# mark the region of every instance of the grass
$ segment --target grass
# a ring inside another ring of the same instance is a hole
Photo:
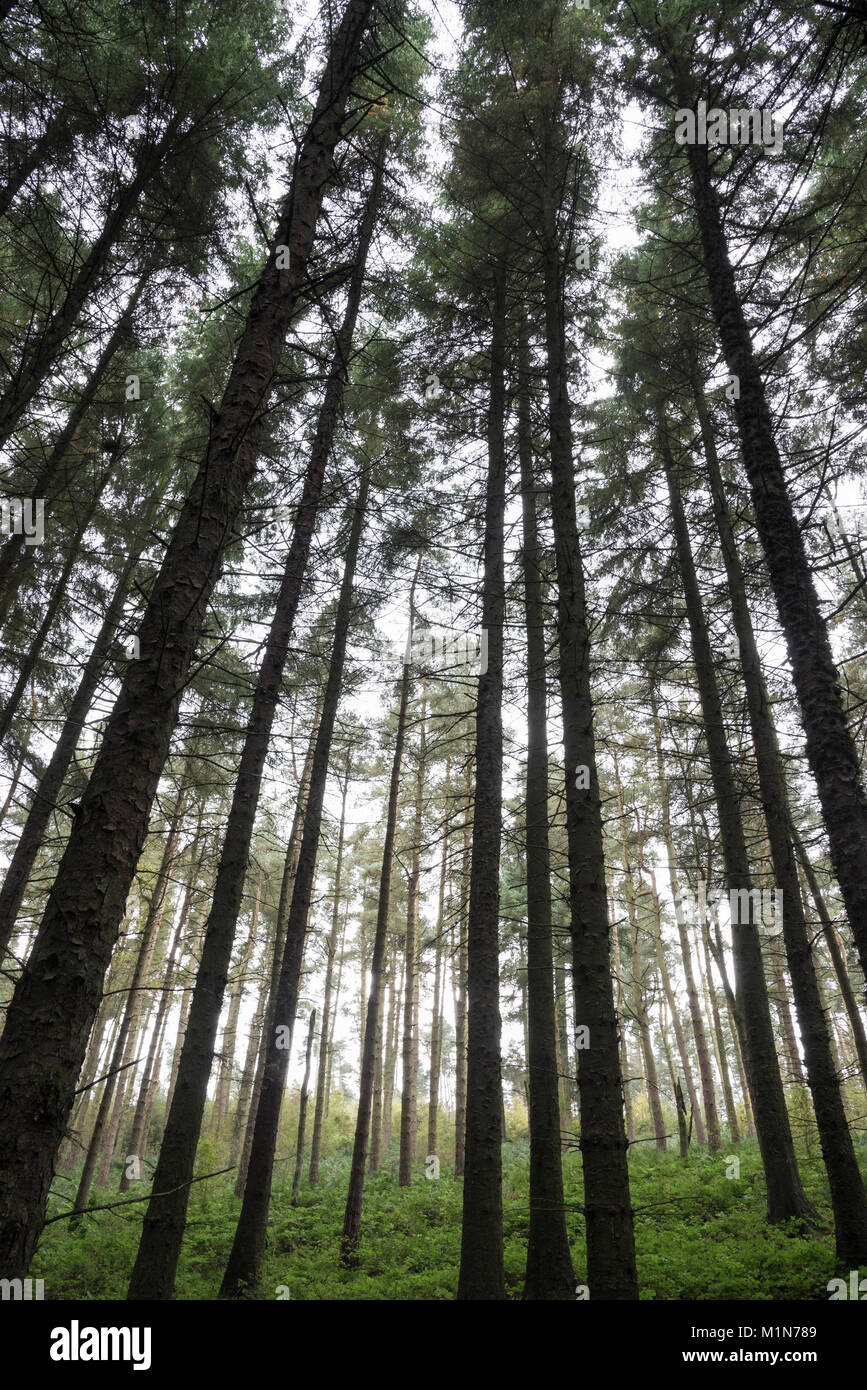
[[[815,1153],[799,1155],[804,1185],[818,1215],[808,1231],[768,1226],[765,1220],[764,1184],[757,1144],[748,1141],[739,1148],[740,1178],[726,1178],[726,1156],[693,1151],[686,1162],[642,1144],[629,1154],[642,1300],[828,1300],[827,1282],[837,1274],[829,1198],[824,1169]],[[345,1137],[323,1163],[320,1184],[313,1191],[303,1183],[297,1208],[290,1205],[290,1181],[276,1180],[272,1198],[268,1251],[258,1298],[290,1297],[296,1300],[451,1300],[456,1290],[460,1248],[462,1183],[443,1162],[439,1179],[429,1180],[420,1164],[409,1189],[397,1186],[397,1152],[391,1152],[383,1170],[367,1178],[359,1268],[341,1271],[337,1256],[348,1178],[351,1143]],[[123,1209],[98,1213],[74,1230],[61,1220],[46,1229],[30,1274],[45,1281],[45,1299],[124,1299],[146,1203]],[[175,1290],[178,1300],[216,1299],[240,1205],[233,1193],[232,1173],[191,1188],[188,1226]],[[506,1286],[509,1298],[521,1298],[526,1254],[530,1150],[525,1136],[504,1146],[503,1194]],[[586,1283],[581,1156],[573,1150],[564,1156],[566,1216],[577,1284]],[[198,1172],[209,1172],[223,1165],[207,1139],[200,1148]],[[118,1199],[116,1186],[93,1193],[92,1205]],[[858,1148],[863,1170],[867,1168],[867,1145]],[[53,1198],[52,1213],[64,1210],[67,1204]]]

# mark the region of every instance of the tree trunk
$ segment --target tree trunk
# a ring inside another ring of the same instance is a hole
[[[369,1143],[376,1040],[380,1010],[380,1002],[390,906],[390,888],[410,685],[410,664],[406,662],[401,679],[395,743],[390,779],[375,931],[370,970],[369,994],[363,1034],[358,1108],[348,1191],[340,1249],[340,1263],[349,1269],[357,1264],[360,1241],[365,1170]],[[410,625],[408,648],[412,642],[415,594],[422,556],[420,551],[410,591]]]
[[[835,869],[865,976],[867,965],[867,805],[856,748],[847,721],[830,644],[800,530],[791,501],[764,386],[739,297],[705,145],[686,145],[710,299],[726,364],[740,384],[734,410],[758,530],[787,646],[806,739],[807,757],[816,783]],[[682,58],[670,49],[668,54],[680,106],[691,106],[692,87]]]
[[[426,698],[423,694],[420,717],[420,740],[418,754],[411,866],[408,882],[408,898],[405,941],[406,983],[402,1048],[402,1087],[399,1168],[399,1186],[410,1186],[417,1147],[418,1111],[417,1077],[419,1056],[418,1029],[419,999],[419,920],[420,864],[426,743],[425,725],[426,715]]]
[[[323,199],[374,0],[350,0],[334,37],[317,102],[303,141],[278,227],[277,243],[291,246],[291,268],[278,270],[276,253],[269,258],[254,295],[220,408],[212,420],[207,455],[176,524],[140,630],[141,658],[132,663],[113,711],[49,900],[38,938],[12,1000],[0,1046],[0,1265],[9,1277],[25,1276],[43,1224],[45,1203],[110,956],[147,829],[148,820],[197,640],[246,489],[253,474],[267,403],[286,334],[295,315]]]
[[[315,1025],[316,1010],[311,1010],[305,1056],[305,1068],[300,1095],[295,1164],[292,1188],[291,1205],[297,1205],[303,1164],[305,1131],[308,1102],[308,1090]]]
[[[582,563],[578,538],[571,416],[566,353],[562,263],[558,244],[552,192],[545,195],[543,227],[548,404],[555,552],[558,593],[557,622],[566,779],[566,806],[576,1030],[587,1027],[591,1046],[577,1051],[589,1288],[592,1299],[637,1300],[638,1294],[617,1024],[612,985],[600,794],[596,765],[590,669],[590,637]]]
[[[472,787],[471,760],[468,756],[466,768],[466,806],[461,874],[461,900],[458,927],[457,951],[453,959],[454,965],[453,986],[456,1027],[455,1050],[455,1177],[463,1177],[465,1166],[466,1138],[467,1066],[466,1034],[467,1028],[467,929],[469,905]]]
[[[157,1012],[134,1116],[127,1156],[142,1159],[146,1151],[150,1118],[159,1078],[158,1058],[172,1000],[172,993],[182,940],[190,914],[193,893],[201,870],[204,851],[198,853],[205,803],[201,803],[196,831],[189,850],[190,866],[179,915],[167,956],[166,969]],[[119,1187],[120,1192],[128,1191],[130,1180],[125,1164]]]
[[[322,691],[317,698],[307,753],[297,794],[293,824],[286,851],[277,912],[269,982],[256,1039],[257,1049],[254,1080],[245,1109],[244,1125],[238,1132],[243,1134],[234,1195],[243,1197],[263,1079],[269,1038],[273,1027],[276,998],[283,958],[291,897],[297,870],[317,736],[322,710]]]
[[[57,498],[65,492],[81,466],[80,461],[74,469],[61,472],[71,446],[117,352],[128,338],[134,314],[154,267],[148,263],[141,275],[55,441],[42,468],[28,487],[30,498],[44,500],[44,515],[48,517]],[[0,550],[0,627],[5,624],[10,609],[23,580],[30,572],[37,559],[33,553],[36,547],[27,547],[23,533],[8,538]]]
[[[26,653],[17,660],[18,672],[15,683],[0,712],[0,744],[5,740],[17,712],[19,704],[62,605],[67,600],[69,580],[76,562],[80,554],[85,534],[96,510],[100,496],[108,481],[107,472],[99,481],[93,496],[89,498],[83,514],[68,542],[68,546],[61,572],[54,586],[43,617]]]
[[[615,749],[614,762],[624,888],[630,929],[633,1011],[638,1027],[645,1072],[646,1090],[656,1147],[661,1152],[667,1152],[666,1127],[662,1108],[643,979],[644,975],[640,954],[637,914],[632,869],[628,852],[618,757]]]
[[[383,1111],[384,1055],[386,1049],[383,1041],[382,1010],[377,1020],[374,1068],[374,1083],[371,1107],[370,1138],[368,1165],[368,1173],[374,1173],[380,1170],[382,1153],[381,1147]],[[383,991],[387,991],[389,976],[389,953],[391,957],[391,972],[395,969],[396,941],[392,936],[390,953],[387,939],[383,970]]]
[[[120,621],[130,584],[141,555],[139,546],[123,568],[96,639],[82,671],[81,678],[50,760],[34,793],[30,808],[0,891],[0,951],[11,939],[30,876],[74,754]],[[145,536],[153,517],[154,508],[149,516]]]
[[[812,896],[830,954],[848,1018],[864,1083],[867,1087],[867,1036],[849,976],[844,950],[838,934],[827,908],[812,866],[800,836],[793,826],[793,843]]]
[[[623,1006],[623,992],[618,922],[616,914],[612,906],[611,920],[612,926],[614,969],[616,985],[616,1016],[618,1021],[619,1041],[619,1052],[625,1113],[627,1142],[630,1145],[635,1143],[635,1128],[632,1101],[632,1092],[626,1036],[626,1024]]]
[[[257,940],[263,874],[260,869],[252,911],[250,929],[238,959],[236,971],[237,987],[232,995],[229,1010],[220,1045],[221,1056],[213,1112],[213,1128],[215,1137],[219,1138],[227,1120],[237,1038],[237,1030],[246,977]]]
[[[331,1045],[329,1029],[332,994],[333,973],[339,934],[340,900],[345,831],[346,806],[351,768],[351,750],[347,749],[344,769],[340,818],[333,885],[333,905],[331,927],[327,950],[327,960],[323,1002],[313,1127],[308,1181],[311,1188],[316,1185],[319,1175],[325,1100],[327,1091],[328,1052]]]
[[[404,983],[404,958],[397,953],[392,942],[393,961],[387,1018],[386,1037],[385,1068],[383,1084],[383,1100],[382,1131],[380,1148],[383,1155],[387,1156],[391,1145],[393,1122],[393,1102],[399,1039],[400,1022]]]
[[[354,607],[354,578],[367,505],[370,471],[366,464],[355,506],[336,614],[330,665],[313,758],[308,799],[287,927],[282,964],[269,1031],[263,1081],[257,1111],[241,1213],[221,1287],[221,1296],[237,1296],[242,1288],[258,1284],[264,1255],[273,1166],[281,1105],[290,1055],[280,1039],[294,1026],[303,954],[314,881],[331,744],[341,691],[347,639]]]
[[[532,456],[529,370],[526,329],[522,329],[518,417],[523,526],[521,555],[525,601],[527,641],[528,743],[526,779],[527,967],[527,1001],[530,1152],[530,1215],[527,1258],[523,1296],[524,1300],[574,1300],[575,1279],[566,1229],[561,1158],[561,1114],[559,1102],[548,811],[547,683],[543,577],[541,573]]]
[[[652,706],[663,833],[668,863],[668,874],[673,901],[686,983],[689,1010],[696,1050],[708,1138],[708,1151],[712,1155],[720,1150],[721,1142],[713,1077],[703,1017],[695,984],[689,938],[682,902],[677,870],[670,811],[670,800],[662,749],[661,734],[655,694],[652,694]],[[693,1094],[690,1090],[690,1099],[697,1120],[697,1141],[703,1144],[704,1138],[698,1127],[699,1115]],[[676,1017],[674,1006],[671,1013]]]
[[[496,1300],[505,1298],[502,1214],[502,1142],[503,1138],[499,986],[499,922],[503,744],[502,717],[505,602],[504,567],[504,524],[507,468],[505,440],[506,382],[506,283],[501,264],[493,270],[491,317],[490,390],[487,430],[488,468],[486,489],[482,627],[487,636],[487,669],[479,676],[476,715],[476,777],[471,856],[467,941],[467,1105],[460,1271],[457,1296],[459,1300]]]
[[[713,435],[702,391],[694,378],[693,389],[699,415],[719,537],[725,561],[734,628],[738,642],[752,730],[760,792],[774,874],[775,892],[781,905],[783,937],[812,1099],[832,1196],[838,1259],[849,1264],[867,1261],[867,1199],[847,1122],[827,1024],[820,997],[810,935],[803,907],[792,835],[792,819],[781,757],[754,635],[732,518],[728,509]],[[779,991],[783,1026],[796,1081],[804,1083],[778,948],[770,943]]]
[[[24,356],[12,373],[8,387],[0,398],[0,448],[7,443],[24,413],[42,386],[74,327],[85,304],[100,281],[111,254],[136,208],[143,193],[176,143],[182,119],[180,113],[174,113],[170,119],[162,136],[153,144],[146,142],[141,149],[132,179],[123,185],[99,235],[93,243],[85,259],[72,275],[62,304],[49,319],[30,352]]]
[[[707,923],[703,919],[696,927],[696,960],[698,977],[705,1005],[705,1011],[713,1026],[712,1036],[716,1060],[722,1083],[726,1120],[732,1145],[740,1144],[740,1130],[732,1087],[730,1069],[716,990],[713,983]],[[703,972],[701,957],[703,947],[705,967]]]
[[[671,455],[666,422],[660,414],[658,439],[667,479],[680,576],[685,600],[712,779],[716,800],[728,892],[737,896],[740,921],[732,926],[732,944],[738,1005],[742,1019],[741,1045],[754,1104],[755,1120],[767,1183],[768,1220],[778,1222],[813,1212],[800,1181],[777,1057],[760,944],[750,868],[723,717],[720,695],[674,460]],[[746,921],[742,909],[744,892],[747,896]]]
[[[442,1063],[442,1042],[444,982],[443,973],[444,940],[446,916],[445,907],[445,893],[448,874],[449,836],[447,830],[444,839],[440,876],[435,955],[434,986],[431,1019],[430,1048],[430,1069],[427,1140],[427,1156],[436,1156],[438,1145],[438,1116],[440,1075]],[[447,806],[450,788],[450,762],[446,759],[444,798]]]
[[[136,1027],[140,1011],[142,991],[146,986],[155,944],[161,923],[169,885],[169,875],[176,853],[182,818],[187,795],[187,786],[185,782],[181,785],[173,812],[160,866],[153,888],[134,971],[120,1028],[116,1039],[109,1069],[110,1073],[105,1082],[96,1122],[78,1189],[74,1209],[80,1212],[86,1209],[90,1191],[119,1075],[119,1070],[133,1059],[129,1044],[136,1042]]]
[[[695,1123],[697,1144],[703,1146],[706,1141],[706,1135],[700,1112],[691,1066],[686,1048],[684,1034],[679,1020],[677,1005],[665,957],[662,935],[659,901],[654,888],[653,896],[654,910],[653,914],[655,949],[663,987],[663,993],[675,1038],[681,1068],[685,1081],[690,1107]],[[663,1039],[667,1047],[667,1024],[663,1023]],[[715,1149],[720,1147],[718,1129]],[[674,1092],[674,1078],[671,1085]]]

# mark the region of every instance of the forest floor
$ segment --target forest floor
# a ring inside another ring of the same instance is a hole
[[[740,1178],[726,1178],[733,1166],[724,1156],[693,1150],[686,1162],[642,1144],[631,1151],[630,1168],[642,1300],[828,1300],[828,1281],[836,1274],[829,1196],[817,1144],[799,1154],[803,1183],[818,1215],[808,1232],[769,1226],[765,1220],[764,1182],[755,1141],[739,1146]],[[320,1184],[312,1190],[303,1182],[297,1207],[290,1205],[291,1160],[281,1166],[290,1176],[274,1182],[268,1255],[259,1297],[307,1300],[450,1300],[455,1297],[460,1253],[462,1185],[444,1165],[438,1179],[426,1180],[422,1166],[408,1189],[398,1186],[396,1145],[384,1169],[366,1181],[360,1266],[354,1271],[339,1270],[337,1259],[351,1157],[344,1141],[322,1165]],[[73,1230],[62,1220],[47,1227],[30,1274],[44,1280],[46,1300],[124,1299],[146,1204],[96,1214]],[[232,1173],[193,1186],[175,1297],[182,1300],[215,1300],[241,1205],[233,1193]],[[525,1138],[504,1147],[504,1221],[506,1286],[509,1298],[520,1299],[526,1259],[530,1152]],[[565,1199],[577,1286],[586,1281],[580,1155],[575,1149],[564,1157]],[[119,1200],[116,1186],[93,1193],[92,1205]],[[198,1172],[214,1171],[214,1154],[200,1151]],[[867,1142],[862,1138],[857,1152],[867,1179]],[[68,1179],[59,1179],[54,1189],[74,1191]],[[66,1205],[52,1200],[52,1214]]]

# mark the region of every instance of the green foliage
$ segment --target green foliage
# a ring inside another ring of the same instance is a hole
[[[804,1185],[819,1214],[809,1230],[767,1225],[762,1170],[757,1144],[747,1142],[739,1148],[740,1178],[726,1179],[726,1157],[693,1149],[687,1162],[640,1145],[629,1156],[641,1298],[647,1300],[826,1300],[828,1282],[836,1273],[827,1183],[819,1157],[801,1162]],[[291,1163],[286,1163],[273,1191],[268,1252],[257,1299],[276,1299],[282,1287],[294,1301],[436,1301],[454,1299],[460,1254],[462,1183],[444,1163],[438,1180],[426,1180],[421,1164],[409,1189],[397,1186],[396,1156],[366,1182],[360,1267],[345,1272],[337,1264],[351,1154],[351,1140],[337,1140],[315,1190],[303,1183],[298,1207],[290,1206]],[[46,1299],[122,1299],[135,1255],[145,1204],[98,1213],[74,1232],[61,1221],[47,1227],[32,1273],[45,1281]],[[216,1299],[239,1208],[230,1174],[193,1187],[176,1295],[181,1300]],[[529,1142],[516,1117],[507,1128],[513,1137],[504,1149],[504,1229],[507,1296],[521,1299],[526,1256],[529,1185]],[[576,1283],[587,1283],[580,1154],[575,1149],[564,1156],[564,1188]],[[199,1147],[198,1173],[219,1165],[220,1152]],[[94,1193],[94,1204],[116,1200],[114,1190]],[[867,1171],[867,1148],[858,1153]]]

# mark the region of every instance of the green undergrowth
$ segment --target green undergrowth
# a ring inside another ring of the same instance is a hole
[[[641,1297],[650,1300],[828,1300],[827,1284],[836,1272],[827,1182],[818,1156],[801,1156],[802,1180],[817,1213],[808,1230],[769,1226],[765,1220],[765,1194],[758,1149],[754,1142],[739,1147],[740,1177],[727,1179],[727,1156],[694,1151],[686,1162],[642,1144],[630,1153],[630,1166]],[[459,1263],[462,1184],[444,1164],[439,1179],[427,1179],[421,1164],[409,1188],[398,1187],[396,1154],[366,1182],[362,1244],[358,1269],[342,1271],[336,1261],[349,1171],[348,1145],[340,1145],[338,1153],[326,1159],[315,1191],[303,1184],[298,1206],[291,1207],[287,1182],[274,1183],[268,1252],[259,1298],[306,1300],[437,1300],[454,1298]],[[64,1220],[46,1227],[31,1274],[45,1281],[45,1299],[122,1299],[135,1255],[145,1204],[96,1213],[73,1231]],[[187,1231],[175,1295],[182,1300],[216,1299],[240,1204],[232,1189],[232,1174],[197,1184],[191,1191]],[[529,1157],[526,1139],[505,1145],[503,1193],[506,1287],[509,1298],[521,1298],[528,1217]],[[564,1156],[565,1202],[577,1285],[586,1283],[580,1154],[573,1150]],[[93,1193],[92,1205],[117,1200],[117,1186]],[[64,1210],[64,1203],[52,1198],[52,1214]],[[867,1145],[858,1152],[867,1172]]]

